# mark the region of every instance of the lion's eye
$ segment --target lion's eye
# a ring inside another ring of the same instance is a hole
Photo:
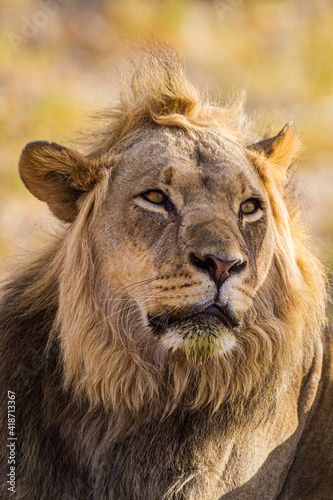
[[[251,199],[244,202],[240,205],[241,212],[246,215],[255,213],[257,211],[259,204],[254,200]]]
[[[153,190],[148,192],[147,192],[142,195],[146,200],[152,203],[157,204],[161,204],[165,202],[167,198],[166,197],[161,191]]]

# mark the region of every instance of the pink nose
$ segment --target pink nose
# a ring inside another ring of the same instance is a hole
[[[206,254],[199,258],[193,254],[191,256],[191,262],[198,268],[202,270],[207,272],[213,281],[217,284],[222,284],[226,279],[229,276],[230,272],[236,272],[241,270],[244,266],[240,260],[223,260],[211,254]]]
[[[227,276],[230,269],[235,265],[241,261],[236,260],[226,261],[222,260],[217,257],[213,255],[208,254],[204,257],[206,257],[206,262],[211,266],[212,270],[213,280],[219,282],[224,281]]]

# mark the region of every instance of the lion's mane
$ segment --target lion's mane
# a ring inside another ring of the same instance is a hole
[[[308,251],[304,231],[292,190],[275,188],[268,173],[263,173],[275,220],[275,245],[272,265],[248,312],[237,342],[237,347],[225,357],[214,358],[200,365],[186,363],[179,353],[167,353],[149,336],[134,302],[126,291],[115,288],[112,292],[101,285],[98,254],[96,255],[92,230],[112,172],[112,168],[146,125],[179,127],[192,135],[202,128],[222,130],[224,135],[244,145],[250,144],[253,139],[249,131],[249,123],[241,103],[231,106],[213,106],[203,100],[184,76],[178,56],[168,50],[151,49],[133,73],[132,79],[123,89],[118,103],[102,115],[102,125],[89,136],[90,146],[88,157],[94,159],[104,155],[111,168],[82,201],[81,211],[71,227],[48,242],[41,255],[36,256],[20,270],[15,266],[15,280],[9,277],[3,293],[7,294],[21,283],[26,285],[20,296],[20,308],[27,315],[51,308],[54,312],[48,348],[59,342],[63,369],[64,384],[74,398],[87,398],[92,412],[101,403],[113,413],[120,433],[125,422],[141,421],[158,414],[169,415],[182,403],[184,408],[193,409],[208,408],[212,414],[224,405],[230,418],[258,420],[271,412],[278,389],[291,377],[295,367],[312,356],[324,319],[325,283],[323,270],[317,259]],[[262,161],[260,153],[253,151],[252,156],[259,169]]]

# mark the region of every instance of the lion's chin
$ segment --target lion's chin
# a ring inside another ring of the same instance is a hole
[[[222,322],[215,318],[206,314],[198,314],[192,317],[187,318],[174,324],[166,331],[161,339],[162,344],[173,352],[180,350],[184,352],[187,359],[193,362],[201,362],[212,358],[219,355],[224,355],[231,351],[236,345],[236,341],[235,337]]]

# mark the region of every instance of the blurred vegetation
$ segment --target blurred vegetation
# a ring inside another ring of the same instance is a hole
[[[0,10],[0,259],[8,256],[18,244],[24,246],[33,227],[48,211],[26,191],[17,174],[17,163],[21,150],[28,141],[39,139],[52,140],[72,147],[78,129],[87,127],[89,114],[109,104],[115,96],[119,76],[127,65],[124,56],[131,43],[141,37],[166,38],[184,54],[187,71],[193,79],[214,98],[227,99],[243,87],[247,90],[247,110],[258,120],[258,129],[270,128],[274,134],[290,119],[294,120],[305,144],[305,148],[299,170],[301,190],[305,192],[305,222],[310,225],[314,247],[318,256],[331,268],[333,260],[333,230],[332,209],[333,167],[333,6],[331,0],[200,0],[15,0],[2,0]]]

